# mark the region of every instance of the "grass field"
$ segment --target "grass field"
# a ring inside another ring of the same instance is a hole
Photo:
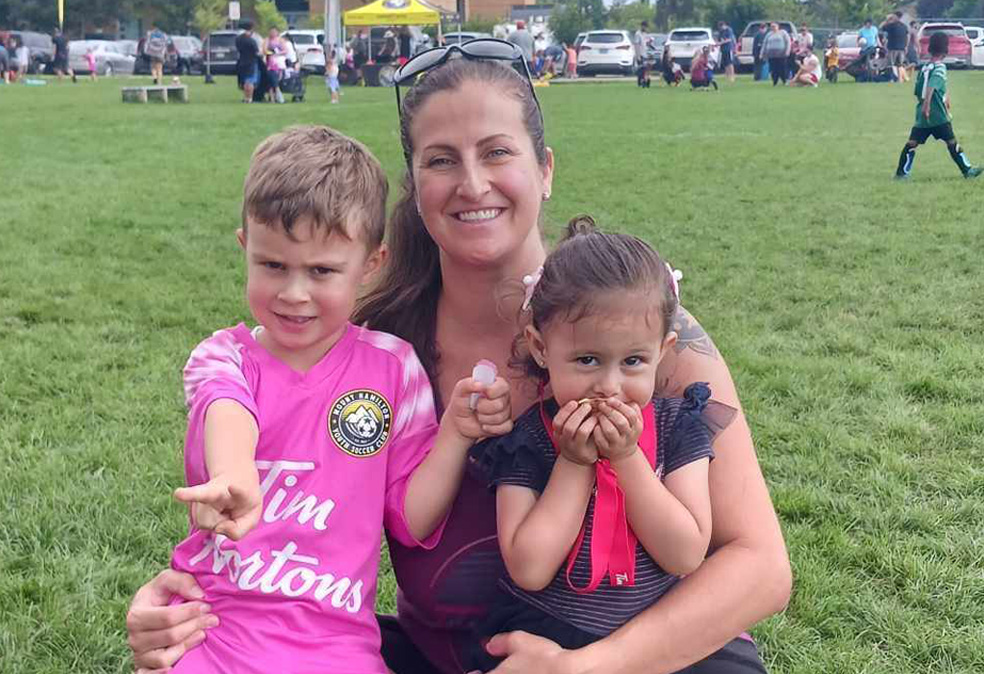
[[[910,87],[843,83],[812,90],[775,89],[744,79],[716,94],[662,89],[638,90],[630,83],[557,86],[539,90],[558,169],[546,222],[551,236],[573,213],[590,212],[606,227],[644,235],[684,272],[683,300],[713,336],[733,369],[790,549],[797,581],[789,610],[754,630],[773,674],[852,673],[916,674],[984,671],[984,273],[984,181],[962,181],[940,142],[921,149],[908,184],[890,180],[914,114]],[[317,79],[311,79],[308,103],[282,106],[241,105],[233,82],[222,77],[215,87],[192,83],[190,105],[121,105],[118,80],[0,89],[0,673],[127,672],[124,614],[135,588],[168,563],[170,547],[185,534],[184,512],[169,495],[182,481],[180,453],[185,425],[179,373],[190,349],[210,331],[246,319],[241,259],[233,236],[249,154],[261,138],[292,123],[327,123],[366,142],[396,180],[402,166],[392,91],[347,89],[341,106],[329,106]],[[984,72],[951,75],[956,130],[972,160],[984,162]],[[393,608],[393,581],[384,560],[383,608]]]

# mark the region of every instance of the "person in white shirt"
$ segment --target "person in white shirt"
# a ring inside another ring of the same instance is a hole
[[[809,52],[801,62],[797,73],[790,82],[790,86],[805,86],[818,87],[820,79],[822,75],[821,65],[818,58],[813,52]]]

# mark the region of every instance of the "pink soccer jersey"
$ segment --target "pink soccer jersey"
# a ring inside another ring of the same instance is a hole
[[[338,674],[385,674],[374,607],[382,527],[403,544],[433,547],[440,535],[440,529],[425,541],[415,541],[405,522],[404,504],[409,478],[433,443],[437,429],[433,398],[427,376],[410,346],[394,336],[349,325],[343,337],[315,367],[301,375],[260,347],[248,328],[242,325],[215,333],[194,350],[184,371],[189,420],[185,451],[186,479],[190,486],[208,481],[203,444],[205,411],[214,400],[231,398],[246,407],[256,418],[260,431],[256,455],[263,495],[263,511],[259,525],[239,542],[196,529],[173,551],[172,568],[194,575],[221,622],[201,645],[188,652],[172,670],[183,674],[203,672]]]

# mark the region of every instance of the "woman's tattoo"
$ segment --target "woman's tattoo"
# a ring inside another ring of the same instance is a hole
[[[700,354],[719,359],[719,352],[710,337],[695,318],[680,306],[674,316],[672,328],[677,334],[678,338],[674,348],[675,352],[679,353],[688,348]]]

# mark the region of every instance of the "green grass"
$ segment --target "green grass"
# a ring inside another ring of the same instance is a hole
[[[558,166],[546,220],[551,234],[575,212],[593,213],[603,225],[644,235],[685,272],[683,300],[709,330],[732,366],[789,546],[797,580],[790,608],[754,631],[775,674],[984,672],[984,392],[984,298],[981,274],[983,182],[962,181],[940,142],[920,149],[910,183],[890,180],[914,113],[909,86],[839,84],[814,90],[775,89],[745,80],[716,94],[603,83],[539,89]],[[216,87],[192,83],[190,105],[121,105],[118,81],[0,89],[0,672],[127,672],[123,614],[135,589],[168,562],[170,548],[184,534],[184,514],[169,494],[182,480],[180,453],[185,426],[179,372],[190,349],[210,331],[246,318],[240,256],[233,236],[249,154],[261,138],[292,123],[328,123],[366,142],[396,179],[402,166],[392,91],[348,89],[341,106],[331,106],[314,78],[305,105],[241,106],[234,85],[224,77]],[[953,73],[951,83],[957,132],[972,159],[984,162],[984,73]],[[394,583],[385,560],[381,607],[392,609]]]

